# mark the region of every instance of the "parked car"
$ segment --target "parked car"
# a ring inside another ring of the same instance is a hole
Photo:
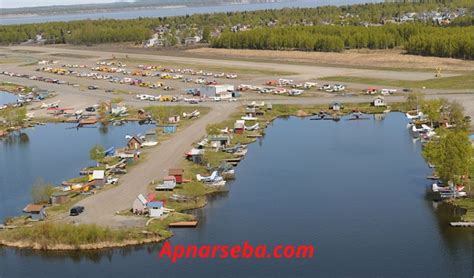
[[[88,112],[94,112],[97,110],[95,108],[91,106],[92,107],[88,107],[84,109]]]
[[[71,208],[70,212],[70,216],[76,216],[80,214],[84,211],[85,208],[82,206],[76,206],[72,208]]]
[[[87,89],[92,90],[97,90],[98,88],[98,86],[92,85],[87,87],[89,88]]]

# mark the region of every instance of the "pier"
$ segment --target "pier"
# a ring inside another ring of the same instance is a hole
[[[450,226],[453,227],[474,227],[474,222],[450,222]]]

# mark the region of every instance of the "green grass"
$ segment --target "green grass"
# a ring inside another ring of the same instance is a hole
[[[468,198],[464,199],[457,199],[453,201],[453,204],[463,208],[467,209],[467,213],[461,217],[463,221],[467,221],[470,222],[474,221],[474,199],[472,198]]]
[[[424,87],[427,89],[451,89],[455,90],[470,89],[474,89],[474,74],[465,74],[463,75],[437,78],[420,81],[414,81],[398,80],[386,79],[370,78],[347,76],[334,76],[322,78],[322,80],[338,82],[344,82],[364,84],[387,86],[400,87],[407,88],[420,89]]]
[[[10,230],[0,232],[0,239],[12,242],[23,242],[39,244],[41,246],[46,249],[46,248],[61,244],[71,245],[77,247],[86,244],[94,244],[108,242],[122,242],[131,239],[142,239],[146,236],[134,229],[120,229],[120,230],[101,227],[94,225],[83,224],[79,225],[65,224],[56,224],[46,222],[42,223],[37,223],[29,227],[25,226]]]
[[[196,66],[196,64],[182,63],[176,62],[156,61],[152,61],[143,59],[129,58],[121,58],[114,60],[122,63],[139,65],[140,64],[151,64],[160,65],[165,68],[191,68],[197,71],[201,70],[206,71],[211,71],[215,73],[219,73],[219,72],[240,74],[253,75],[258,74],[256,75],[276,76],[295,75],[295,72],[280,70],[248,69],[250,68],[236,67],[223,66],[213,65],[202,65]]]

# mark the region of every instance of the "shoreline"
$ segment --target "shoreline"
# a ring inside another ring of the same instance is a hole
[[[112,248],[117,248],[134,245],[139,245],[151,243],[157,243],[172,237],[174,235],[167,225],[167,230],[170,231],[170,235],[163,237],[159,236],[147,239],[129,239],[122,242],[104,242],[89,244],[84,244],[76,246],[65,244],[56,244],[49,246],[43,246],[36,242],[26,242],[23,240],[15,241],[11,241],[0,239],[0,245],[14,248],[40,250],[60,251],[77,250],[98,250]],[[325,106],[323,105],[317,105],[310,107],[303,105],[280,105],[283,111],[272,112],[267,119],[265,116],[256,122],[261,122],[263,127],[259,130],[258,135],[264,137],[265,131],[269,124],[279,118],[292,116],[302,118],[308,118],[313,116]],[[187,216],[191,216],[187,212],[205,207],[209,204],[208,196],[220,192],[214,190],[195,197],[205,198],[203,203],[197,202],[181,212]],[[352,114],[354,110],[353,104],[358,108],[360,104],[355,104],[349,103],[344,110],[332,114],[343,117]],[[239,110],[215,126],[221,127],[241,116],[243,111]],[[403,107],[404,103],[393,103],[384,109],[396,107],[389,112],[397,113],[395,112],[406,113]],[[367,108],[375,108],[370,110],[360,109],[365,114],[371,115],[381,113],[378,108],[370,107]],[[242,135],[248,140],[244,143],[247,144],[258,142],[256,137],[248,138],[249,133],[247,132]],[[207,172],[205,166],[199,164],[197,172]],[[1,236],[2,231],[0,231]]]

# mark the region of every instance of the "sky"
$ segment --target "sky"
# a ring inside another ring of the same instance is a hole
[[[117,2],[117,0],[0,0],[0,8],[9,8],[28,7],[39,6],[60,5],[83,4],[97,3],[104,3]]]

